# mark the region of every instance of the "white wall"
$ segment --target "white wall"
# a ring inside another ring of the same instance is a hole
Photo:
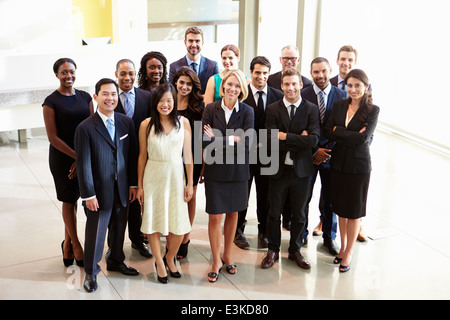
[[[412,0],[384,0],[372,1],[350,0],[323,0],[323,10],[320,54],[328,58],[337,73],[336,59],[338,50],[342,45],[349,44],[357,48],[359,55],[357,67],[366,71],[373,86],[375,103],[381,107],[380,122],[450,148],[450,135],[447,130],[450,113],[450,100],[446,98],[447,79],[450,72],[450,66],[447,61],[450,54],[447,38],[447,34],[450,29],[450,20],[448,16],[450,9],[450,2],[443,0],[430,0],[426,1]]]

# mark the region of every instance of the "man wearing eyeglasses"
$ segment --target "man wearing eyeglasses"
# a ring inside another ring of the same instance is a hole
[[[297,68],[300,61],[299,51],[297,47],[289,45],[282,48],[281,53],[280,62],[282,66],[282,71],[270,75],[268,79],[267,84],[271,87],[281,90],[281,76],[284,71],[290,68]],[[312,85],[312,81],[303,76],[301,76],[303,84],[303,89]]]

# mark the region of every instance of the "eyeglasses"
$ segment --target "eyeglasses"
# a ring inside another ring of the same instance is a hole
[[[294,62],[299,58],[297,57],[282,57],[282,60],[286,62],[289,60],[292,62]]]

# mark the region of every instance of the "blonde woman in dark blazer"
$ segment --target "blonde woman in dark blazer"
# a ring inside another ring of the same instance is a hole
[[[247,97],[248,90],[244,74],[239,70],[233,70],[225,73],[220,90],[221,100],[208,104],[203,113],[202,122],[204,130],[203,145],[205,149],[204,156],[204,174],[206,201],[206,211],[209,215],[208,229],[213,259],[212,269],[208,276],[209,282],[216,282],[221,269],[224,264],[228,273],[233,274],[237,273],[237,267],[233,263],[231,256],[231,250],[237,225],[238,211],[245,209],[248,204],[248,181],[250,177],[249,162],[249,151],[254,125],[254,115],[253,108],[241,102]],[[221,257],[220,254],[222,233],[221,228],[224,213],[226,217],[224,224],[224,249]]]
[[[339,216],[339,225],[341,240],[341,247],[340,251],[334,260],[335,265],[340,263],[339,272],[345,272],[349,270],[354,246],[360,227],[360,218],[366,216],[366,203],[370,178],[371,166],[371,159],[369,147],[378,119],[379,107],[372,104],[372,98],[369,88],[369,79],[363,70],[355,69],[349,72],[345,80],[349,98],[335,102],[332,112],[325,126],[325,133],[329,139],[334,140],[336,143],[332,151],[331,164],[331,182],[332,204],[333,211]]]

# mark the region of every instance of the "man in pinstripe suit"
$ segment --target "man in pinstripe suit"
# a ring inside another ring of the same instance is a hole
[[[135,138],[133,121],[125,115],[114,112],[118,102],[118,86],[112,79],[102,79],[96,84],[94,98],[98,105],[98,111],[79,125],[75,133],[75,146],[77,166],[77,172],[81,197],[87,218],[86,222],[84,259],[86,276],[84,282],[84,288],[89,292],[95,291],[97,287],[97,275],[101,270],[98,264],[102,257],[106,235],[108,229],[108,243],[109,249],[106,256],[107,270],[120,272],[127,275],[139,275],[138,271],[124,264],[125,256],[123,250],[124,235],[127,223],[127,209],[128,200],[134,201],[136,190],[129,186],[136,186],[136,168],[131,166],[136,163],[137,151],[137,143]]]

